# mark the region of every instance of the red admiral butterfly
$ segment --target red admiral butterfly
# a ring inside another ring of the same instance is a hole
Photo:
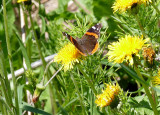
[[[87,56],[88,54],[90,55],[94,54],[97,50],[99,46],[98,40],[97,40],[100,36],[100,29],[102,28],[102,24],[100,23],[97,24],[93,26],[85,33],[81,39],[78,38],[74,39],[73,37],[68,34],[64,32],[62,32],[64,36],[66,36],[70,41],[79,51],[82,55]]]

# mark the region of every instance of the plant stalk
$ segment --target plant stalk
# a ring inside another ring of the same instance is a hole
[[[145,31],[145,30],[141,23],[139,19],[138,14],[135,14],[135,17],[138,24],[142,33],[144,36],[145,37],[147,37]]]
[[[45,77],[47,74],[49,66],[53,63],[53,60],[51,60],[46,66],[43,77],[41,83],[42,81],[43,86],[44,85]]]
[[[160,15],[160,11],[153,2],[152,4],[151,2],[151,4],[158,14],[159,15]]]
[[[46,68],[46,63],[44,58],[42,54],[40,44],[36,33],[34,29],[34,24],[31,16],[31,12],[29,10],[29,15],[31,23],[31,27],[34,34],[34,35],[37,45],[41,60],[42,60],[42,64],[44,69]],[[57,107],[54,95],[53,89],[50,83],[49,85],[49,91],[51,102],[52,109],[52,113],[55,114],[57,113]],[[46,74],[47,78],[47,80],[51,79],[49,78],[49,74]]]
[[[71,78],[73,82],[79,97],[81,106],[82,107],[83,115],[87,115],[86,114],[85,108],[83,103],[83,99],[81,95],[78,87],[75,79],[74,78],[72,74],[71,77]]]
[[[95,90],[94,86],[91,81],[87,75],[83,70],[81,66],[78,64],[77,63],[78,68],[83,75],[87,81],[89,85],[94,93],[95,96],[97,93],[96,88]]]
[[[59,72],[63,67],[63,66],[60,68],[59,69],[48,81],[44,86],[46,87],[50,82]]]
[[[7,103],[11,108],[13,104],[12,101],[11,90],[10,83],[7,76],[7,73],[5,65],[5,61],[3,52],[1,48],[1,42],[0,44],[0,60],[2,72],[2,77],[0,74],[0,78],[2,89],[3,92]]]
[[[2,103],[4,109],[4,113],[6,113],[3,115],[18,115],[14,113],[12,108],[11,110],[9,106],[7,103],[6,104],[3,98],[1,96],[0,98],[0,103]],[[6,111],[7,110],[9,111]]]
[[[149,101],[154,112],[154,115],[159,115],[157,109],[155,102],[153,99],[151,94],[149,90],[149,87],[144,84],[142,84],[143,87],[145,91],[147,96],[148,96]],[[142,75],[141,74],[139,70],[135,65],[134,68],[138,76],[143,80],[144,80]]]
[[[0,108],[2,115],[6,115],[4,111],[6,110],[3,105],[4,104],[0,103]]]
[[[6,11],[6,6],[5,2],[7,1],[3,0],[3,15],[4,21],[5,31],[6,41],[8,53],[9,62],[12,75],[13,79],[13,84],[14,88],[12,89],[14,89],[14,93],[15,103],[16,114],[19,115],[19,108],[18,97],[17,90],[16,77],[15,77],[13,65],[12,61],[12,57],[11,50],[12,52],[11,47],[10,40],[8,30],[8,26],[7,17],[8,19]]]
[[[39,53],[40,57],[42,61],[43,68],[45,69],[46,65],[46,63],[42,54],[40,44],[36,33],[34,29],[34,24],[31,16],[31,12],[29,10],[29,15],[31,23],[31,27],[36,41]]]

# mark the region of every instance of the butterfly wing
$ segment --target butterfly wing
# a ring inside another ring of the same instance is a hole
[[[99,46],[99,44],[97,40],[100,36],[100,30],[102,26],[101,23],[99,23],[93,26],[83,35],[82,39],[77,39],[79,38],[74,39],[73,37],[68,34],[64,32],[62,32],[64,36],[66,36],[75,47],[79,50],[82,55],[87,56],[88,54],[90,55],[94,54],[97,50]]]
[[[82,51],[85,55],[89,55],[87,54],[92,55],[93,54],[98,50],[99,44],[97,40],[100,36],[100,31],[102,27],[101,23],[99,23],[93,26],[85,33],[80,41],[81,47],[83,47]]]
[[[101,23],[97,23],[97,24],[93,26],[86,32],[82,38],[82,40],[85,35],[86,37],[86,35],[95,37],[97,40],[100,36],[100,31],[102,27],[102,24]]]
[[[84,55],[82,49],[83,49],[79,42],[80,42],[80,39],[77,38],[75,39],[71,36],[68,34],[64,32],[62,32],[64,36],[66,36],[70,41],[79,51],[82,55]]]

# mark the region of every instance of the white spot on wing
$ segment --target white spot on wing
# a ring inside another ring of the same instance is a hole
[[[95,26],[92,27],[95,31],[96,27]]]

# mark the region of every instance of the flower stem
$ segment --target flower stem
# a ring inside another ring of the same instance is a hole
[[[9,97],[6,90],[7,90],[5,84],[4,80],[0,74],[0,81],[2,89],[2,91],[4,95],[6,102],[10,107],[10,109],[12,105],[11,104],[10,100],[8,100],[12,97]]]
[[[60,67],[58,71],[52,76],[44,86],[46,87],[50,82],[59,72],[63,67],[64,66]]]
[[[7,76],[7,73],[5,65],[5,61],[3,52],[1,48],[1,41],[0,44],[0,60],[1,66],[0,67],[2,71],[2,77],[0,74],[0,80],[2,88],[2,90],[4,94],[7,104],[8,104],[11,108],[13,104],[12,101],[11,90],[10,83]]]
[[[46,66],[43,77],[42,81],[41,81],[44,86],[45,77],[47,74],[49,66],[53,63],[53,60],[51,60]]]
[[[2,103],[0,103],[0,108],[2,115],[6,115],[5,112],[6,109],[4,107]]]
[[[34,24],[31,16],[31,12],[29,10],[29,15],[31,23],[31,27],[36,41],[39,53],[40,57],[42,61],[43,67],[44,69],[46,67],[46,63],[42,54],[40,44],[36,33],[34,29]]]
[[[157,109],[155,102],[152,97],[151,92],[150,94],[149,87],[147,85],[143,84],[142,85],[145,91],[147,96],[148,96],[149,101],[151,105],[155,115],[159,115]],[[135,65],[134,68],[138,76],[141,77],[142,80],[144,80],[139,70]]]
[[[4,21],[5,31],[6,41],[8,53],[9,62],[12,75],[13,79],[13,84],[14,88],[12,89],[14,89],[14,93],[15,103],[16,115],[19,115],[19,108],[18,97],[17,90],[16,77],[15,77],[13,65],[12,60],[11,47],[9,35],[8,30],[7,13],[6,15],[6,6],[5,2],[7,1],[3,0],[3,15]]]
[[[86,115],[86,113],[85,108],[83,103],[83,99],[79,91],[79,89],[75,80],[72,74],[71,77],[71,78],[73,82],[79,97],[81,106],[82,108],[83,114]]]
[[[152,4],[151,2],[151,4],[158,14],[160,15],[160,11],[153,2]]]
[[[0,99],[0,103],[2,103],[4,111],[5,114],[3,115],[15,115],[15,114],[12,109],[10,109],[9,105],[6,103],[5,102],[3,98],[1,96]],[[6,111],[7,110],[9,111]],[[17,114],[16,113],[16,115],[17,115]]]
[[[135,17],[138,24],[142,33],[144,36],[145,37],[147,37],[145,33],[145,31],[139,19],[138,14],[135,14]]]
[[[42,61],[43,68],[47,67],[46,66],[46,63],[42,54],[40,44],[36,33],[34,29],[34,24],[31,16],[31,12],[29,10],[29,15],[31,23],[31,27],[34,34],[34,35],[37,45],[40,56],[40,57]],[[53,114],[56,114],[57,110],[57,106],[55,100],[53,89],[50,83],[49,85],[49,92],[51,101],[52,111]],[[48,74],[46,75],[48,80],[49,80],[49,75]]]
[[[83,75],[87,81],[88,83],[95,95],[97,94],[97,92],[94,87],[91,81],[87,75],[83,70],[81,66],[78,64],[77,63],[78,68]]]

